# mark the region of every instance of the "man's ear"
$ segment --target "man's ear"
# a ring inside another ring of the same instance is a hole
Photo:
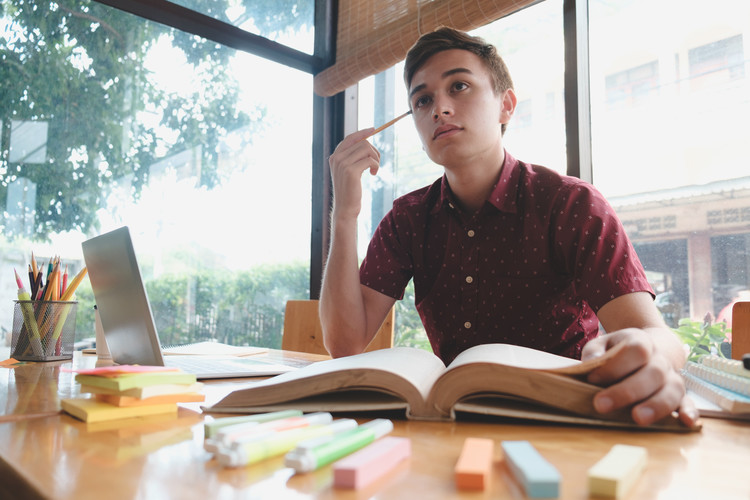
[[[502,96],[501,106],[500,123],[508,123],[513,115],[517,104],[517,98],[513,89],[507,89]]]

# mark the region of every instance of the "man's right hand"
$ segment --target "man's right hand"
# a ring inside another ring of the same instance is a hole
[[[356,218],[360,213],[362,196],[361,179],[362,173],[369,168],[371,175],[376,175],[380,165],[380,152],[365,139],[374,131],[373,127],[352,133],[339,143],[329,160],[334,193],[334,217]]]

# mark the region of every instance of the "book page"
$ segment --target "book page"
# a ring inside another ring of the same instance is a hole
[[[296,371],[279,375],[267,380],[256,382],[247,388],[234,391],[217,404],[216,407],[243,407],[282,402],[344,389],[361,389],[386,390],[401,397],[414,407],[421,407],[434,382],[445,369],[444,364],[434,354],[421,349],[405,347],[398,347],[368,352],[354,356],[345,357],[322,361]]]
[[[449,366],[449,370],[471,363],[493,363],[525,369],[551,371],[557,373],[574,375],[587,373],[600,366],[617,353],[624,345],[620,344],[607,351],[604,355],[583,362],[579,360],[521,346],[506,344],[485,344],[470,348],[459,354]]]

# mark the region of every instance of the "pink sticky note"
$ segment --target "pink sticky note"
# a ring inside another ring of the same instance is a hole
[[[158,372],[167,372],[178,371],[178,369],[169,367],[161,366],[131,365],[114,365],[110,366],[104,366],[87,369],[78,369],[62,368],[63,371],[73,372],[84,375],[95,375],[109,377],[114,377],[122,375],[136,374]]]
[[[411,456],[411,447],[409,438],[385,437],[335,463],[333,467],[334,479],[334,487],[360,489],[365,487],[387,473],[398,465],[403,460]]]

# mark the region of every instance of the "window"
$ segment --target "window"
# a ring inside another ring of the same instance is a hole
[[[238,2],[208,2],[197,0],[173,0],[173,2],[238,27],[251,33],[256,34],[309,54],[313,53],[314,0],[277,0],[270,2],[263,0],[257,0]]]
[[[750,180],[748,167],[750,126],[745,118],[750,112],[750,81],[747,77],[746,41],[750,35],[750,7],[745,3],[722,0],[712,3],[710,9],[673,0],[656,4],[647,1],[621,2],[590,0],[591,97],[594,184],[605,194],[618,212],[657,292],[657,304],[672,325],[685,316],[701,321],[708,312],[715,318],[738,291],[749,288],[747,235],[750,231]],[[675,11],[680,13],[680,22],[674,22]],[[633,36],[633,26],[637,26],[638,36]]]
[[[652,95],[658,95],[658,61],[648,63],[607,76],[605,80],[606,96],[607,103],[613,106],[621,105],[629,107],[633,106],[646,102],[645,98]]]
[[[162,343],[172,344],[211,339],[234,344],[280,346],[284,304],[288,298],[309,298],[312,118],[312,79],[310,75],[90,1],[29,3],[18,0],[4,0],[0,26],[0,140],[0,285],[6,296],[13,296],[12,268],[25,269],[32,251],[41,262],[57,254],[72,266],[82,266],[80,244],[85,238],[124,225],[130,227]],[[94,337],[93,297],[86,281],[79,290],[77,338]],[[310,20],[286,19],[278,30],[307,37],[313,28]],[[263,4],[263,12],[242,11],[248,24],[258,15],[268,16],[277,4]],[[0,308],[0,324],[10,325],[11,307]]]
[[[692,49],[688,51],[689,70],[691,81],[691,88],[696,89],[709,88],[714,84],[745,79],[745,68],[743,44],[743,35],[740,34],[706,44]]]

